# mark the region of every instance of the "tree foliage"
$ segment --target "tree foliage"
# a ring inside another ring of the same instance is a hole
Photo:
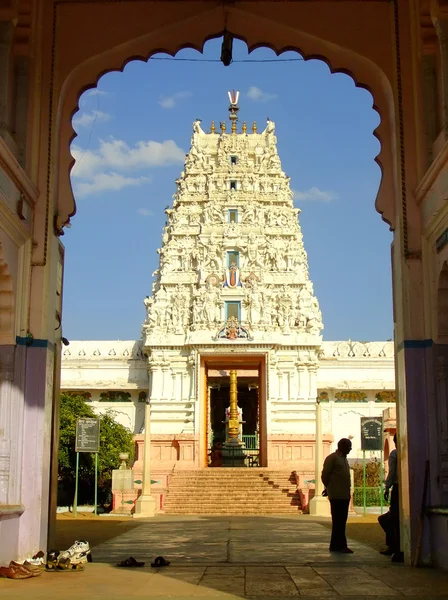
[[[119,453],[127,452],[132,462],[134,455],[134,445],[132,432],[114,420],[114,411],[108,411],[104,414],[98,416],[82,397],[61,393],[60,418],[59,459],[59,472],[60,488],[65,499],[61,502],[71,504],[74,492],[76,463],[75,441],[76,435],[76,423],[79,418],[100,418],[100,450],[98,456],[98,482],[100,503],[106,500],[111,482],[112,470],[120,467]],[[94,455],[89,453],[79,453],[79,503],[92,502],[94,491]]]

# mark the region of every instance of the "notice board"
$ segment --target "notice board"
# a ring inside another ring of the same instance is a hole
[[[383,429],[383,421],[382,417],[361,417],[361,449],[364,451],[376,451],[383,450],[383,437],[382,433]]]
[[[95,453],[99,452],[100,438],[100,418],[80,418],[77,420],[75,450],[77,452],[84,452]]]

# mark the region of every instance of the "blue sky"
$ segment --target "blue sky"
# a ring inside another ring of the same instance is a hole
[[[151,293],[152,273],[157,268],[165,206],[170,205],[185,154],[189,149],[193,120],[201,118],[204,129],[227,118],[227,89],[240,89],[240,126],[244,119],[250,128],[254,119],[262,129],[268,117],[275,121],[280,157],[295,194],[312,278],[324,317],[324,340],[381,340],[393,336],[390,257],[391,232],[373,208],[381,173],[374,160],[380,146],[372,133],[379,121],[368,92],[356,88],[351,78],[341,74],[332,75],[321,61],[286,61],[299,55],[289,52],[276,59],[272,50],[258,49],[249,56],[244,42],[234,42],[234,63],[226,68],[216,61],[220,54],[220,40],[208,41],[202,55],[192,50],[181,51],[175,60],[132,61],[122,73],[109,73],[100,79],[97,89],[84,93],[73,122],[78,135],[71,148],[77,161],[72,176],[78,212],[62,240],[66,248],[63,327],[64,335],[69,339],[139,339],[144,318],[143,298]]]

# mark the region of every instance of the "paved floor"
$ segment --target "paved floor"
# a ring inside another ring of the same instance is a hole
[[[95,547],[92,552],[94,561],[81,573],[45,573],[38,578],[22,581],[0,580],[0,598],[17,599],[32,598],[50,600],[98,599],[159,598],[217,598],[228,600],[247,597],[256,600],[293,597],[324,598],[332,596],[354,599],[380,595],[383,599],[410,596],[414,598],[448,598],[448,574],[428,569],[411,569],[402,565],[394,565],[368,546],[355,542],[350,544],[356,554],[350,555],[329,554],[328,549],[329,530],[319,524],[287,517],[157,517]],[[136,569],[119,569],[114,563],[130,556],[146,561],[147,566]],[[159,554],[172,561],[166,569],[151,569],[148,564]]]

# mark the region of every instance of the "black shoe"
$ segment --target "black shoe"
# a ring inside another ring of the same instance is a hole
[[[339,549],[331,549],[330,547],[330,552],[342,553],[346,554],[350,554],[354,553],[354,551],[347,547]]]
[[[387,556],[391,556],[395,553],[394,552],[391,548],[388,548],[379,552],[381,553],[379,554]]]
[[[398,563],[403,563],[404,561],[404,553],[402,552],[396,552],[392,555],[391,562]]]

